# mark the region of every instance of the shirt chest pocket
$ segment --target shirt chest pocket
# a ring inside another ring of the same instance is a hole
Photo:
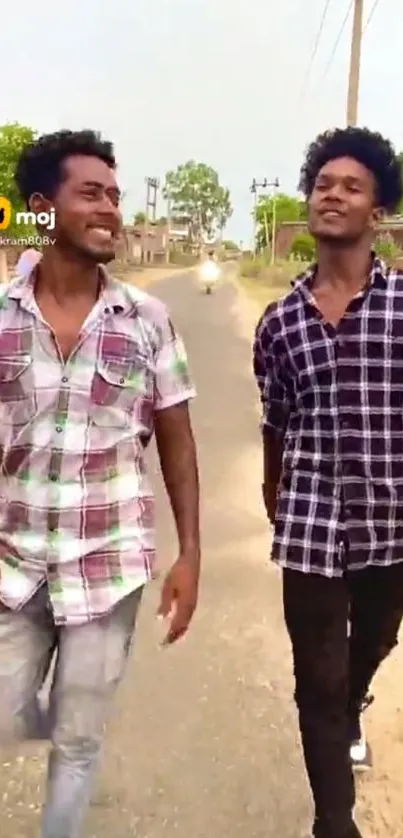
[[[20,427],[25,425],[35,417],[36,411],[36,405],[32,357],[27,354],[8,356],[0,356],[0,421],[5,425]]]
[[[149,360],[146,354],[137,350],[134,358],[110,357],[101,357],[97,362],[93,380],[91,393],[92,419],[96,425],[104,427],[122,427],[133,421],[139,401],[150,397],[152,386],[152,372]]]

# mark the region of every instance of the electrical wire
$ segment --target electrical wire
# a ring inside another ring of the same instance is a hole
[[[321,18],[318,31],[316,35],[307,69],[303,81],[301,91],[301,98],[304,98],[307,89],[307,85],[312,67],[317,53],[328,11],[330,6],[331,0],[325,0],[325,4]]]
[[[318,86],[319,87],[326,78],[332,65],[335,56],[354,5],[354,0],[350,0],[348,7],[335,41],[331,52]],[[305,86],[318,48],[330,2],[326,2],[318,33],[315,40],[312,53],[305,78],[304,84]],[[380,0],[373,0],[372,6],[365,24],[363,28],[363,36],[368,28],[378,7]]]
[[[377,8],[379,4],[379,0],[374,0],[374,2],[366,22],[363,30],[363,34],[364,34],[369,26]]]
[[[323,82],[327,75],[333,62],[335,55],[343,34],[353,7],[354,0],[350,0],[348,8],[337,37],[332,50],[330,57],[323,73],[321,81]],[[374,1],[377,2],[377,0]]]

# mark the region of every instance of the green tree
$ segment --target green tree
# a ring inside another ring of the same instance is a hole
[[[16,123],[10,123],[0,127],[0,194],[6,197],[11,202],[13,210],[13,215],[11,223],[7,231],[7,236],[22,235],[20,227],[17,231],[14,220],[15,213],[26,209],[24,202],[15,183],[14,178],[17,164],[22,151],[29,144],[35,140],[36,134],[32,128]]]
[[[217,172],[205,164],[190,160],[173,171],[169,171],[166,176],[164,192],[164,196],[170,203],[172,216],[188,219],[190,240],[200,245],[204,236],[212,237],[223,231],[232,211],[229,191],[220,184]]]
[[[296,235],[292,243],[290,254],[296,258],[306,262],[310,262],[314,260],[316,252],[316,246],[314,238],[307,232],[305,233],[301,233]]]
[[[11,123],[0,126],[0,194],[9,200],[12,206],[12,216],[10,226],[2,233],[5,238],[26,238],[37,235],[37,231],[30,225],[25,225],[23,229],[15,224],[15,213],[25,211],[26,207],[17,187],[14,178],[17,164],[21,153],[26,146],[35,140],[36,134],[32,128],[16,123]],[[7,280],[7,267],[5,250],[0,247],[0,281]]]
[[[140,211],[136,213],[134,217],[133,222],[135,226],[139,226],[143,225],[146,221],[146,216],[145,212],[141,211]]]
[[[284,193],[280,193],[275,196],[261,196],[256,207],[256,241],[259,250],[270,245],[272,236],[274,211],[274,205],[275,203],[276,225],[277,227],[286,222],[294,222],[307,220],[307,210],[306,203],[298,198]]]
[[[239,251],[240,249],[238,244],[231,240],[223,240],[222,242],[222,246],[224,250],[235,251]]]

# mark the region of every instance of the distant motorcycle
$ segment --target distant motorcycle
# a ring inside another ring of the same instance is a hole
[[[200,280],[205,294],[211,295],[216,284],[221,274],[220,266],[212,259],[208,259],[200,266],[199,273]]]

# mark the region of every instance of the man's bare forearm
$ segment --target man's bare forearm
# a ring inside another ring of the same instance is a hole
[[[164,480],[176,523],[180,550],[181,554],[192,555],[196,560],[200,550],[199,504],[199,483],[196,448],[191,426],[187,405],[180,405],[157,412],[155,426],[157,446]]]
[[[283,443],[282,437],[271,428],[265,427],[263,430],[263,496],[266,509],[269,519],[273,524],[275,518],[278,486],[280,481],[282,469]]]
[[[280,480],[282,468],[283,444],[283,440],[281,436],[272,429],[267,427],[263,429],[263,463],[264,483],[274,485],[277,487]]]

